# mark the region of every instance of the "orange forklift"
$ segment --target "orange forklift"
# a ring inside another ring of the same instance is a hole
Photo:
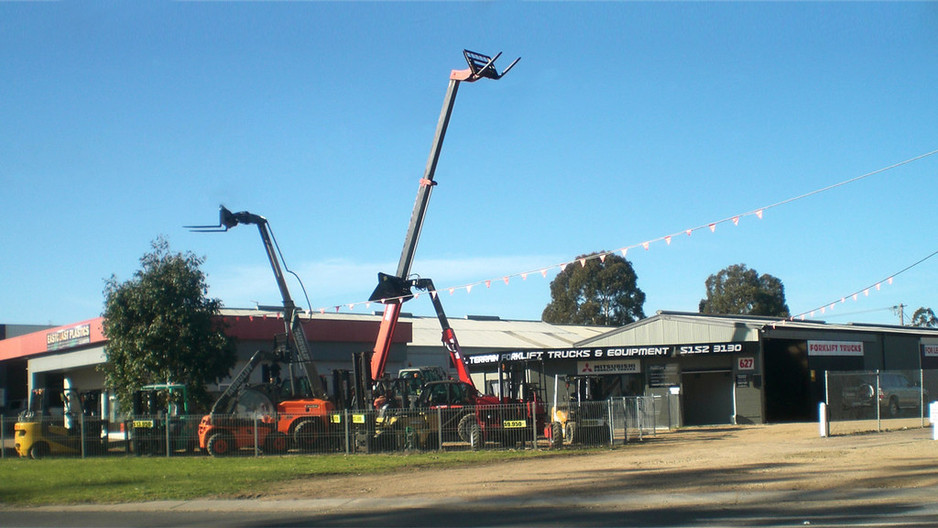
[[[319,375],[309,351],[309,344],[294,302],[286,284],[278,255],[280,251],[264,217],[244,211],[234,213],[221,205],[219,224],[214,226],[188,226],[195,232],[223,232],[240,224],[252,224],[257,225],[283,300],[285,333],[276,336],[273,352],[258,351],[235,377],[215,403],[210,413],[202,418],[199,427],[199,447],[213,456],[223,456],[247,448],[273,453],[282,453],[293,447],[304,449],[319,449],[328,446],[330,415],[335,409],[334,403],[328,399],[323,380]],[[262,384],[247,385],[253,371],[264,362],[264,380]],[[288,367],[287,379],[280,381],[283,363]]]

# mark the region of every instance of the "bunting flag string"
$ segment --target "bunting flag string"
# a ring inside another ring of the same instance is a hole
[[[618,252],[626,259],[629,250],[641,247],[645,250],[650,250],[651,245],[663,241],[669,247],[677,234],[684,234],[689,237],[696,231],[707,229],[714,234],[718,225],[731,222],[734,226],[738,226],[742,218],[753,216],[760,220],[763,219],[766,210],[778,207],[828,191],[926,158],[938,153],[937,149],[906,160],[821,188],[746,212],[732,215],[723,219],[703,224],[639,243],[625,246],[615,250],[597,253],[565,262],[522,272],[502,275],[497,278],[490,278],[462,285],[445,288],[452,296],[456,290],[465,289],[467,294],[477,285],[484,285],[489,289],[493,281],[501,280],[508,286],[511,277],[521,277],[524,281],[531,273],[540,273],[545,279],[550,270],[564,271],[572,262],[577,261],[584,269],[590,260],[598,259],[602,262],[611,254]],[[353,310],[358,306],[371,306],[369,301],[362,301],[332,306],[334,312],[339,312],[343,306]],[[834,303],[829,303],[813,310],[806,311],[791,318],[799,317],[803,319],[806,315],[824,308],[832,307]],[[852,296],[855,301],[859,293],[869,296],[869,287],[842,298]],[[381,299],[381,303],[400,302],[404,297]],[[886,279],[890,285],[897,273]],[[311,309],[325,314],[326,308]],[[882,282],[869,286],[878,290]],[[430,293],[436,296],[436,291]]]
[[[916,262],[891,275],[884,279],[850,294],[840,297],[839,301],[841,304],[846,302],[847,297],[851,297],[853,301],[857,301],[860,294],[867,298],[870,294],[870,290],[873,289],[880,291],[884,283],[891,286],[896,277],[926,261],[938,254],[937,250]],[[795,315],[781,321],[783,323],[790,321],[799,320],[803,321],[808,317],[814,317],[815,313],[819,311],[823,314],[828,310],[834,311],[837,301],[834,301]]]

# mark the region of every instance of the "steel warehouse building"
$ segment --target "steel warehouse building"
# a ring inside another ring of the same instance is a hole
[[[913,370],[938,368],[938,330],[913,327],[853,324],[829,324],[818,321],[796,321],[744,316],[721,316],[662,311],[650,317],[563,348],[537,349],[520,347],[497,354],[471,356],[472,371],[491,377],[499,370],[517,372],[547,380],[548,393],[554,376],[598,376],[603,378],[607,396],[661,395],[674,404],[679,425],[732,424],[817,420],[817,404],[825,400],[825,375],[827,371]],[[930,394],[938,394],[938,387],[927,387]]]

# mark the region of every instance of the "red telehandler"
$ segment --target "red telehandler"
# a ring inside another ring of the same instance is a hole
[[[372,352],[357,355],[355,361],[356,407],[360,409],[380,408],[381,412],[374,425],[365,422],[356,435],[356,448],[369,450],[374,443],[380,446],[400,447],[401,430],[424,430],[421,442],[425,447],[431,447],[443,437],[442,431],[459,431],[460,438],[465,441],[497,436],[505,443],[514,435],[503,434],[507,423],[521,429],[527,427],[527,421],[512,414],[511,419],[503,420],[507,405],[522,403],[480,393],[473,383],[466,360],[462,355],[454,332],[449,324],[431,279],[410,278],[411,269],[432,190],[435,185],[434,174],[460,82],[473,82],[482,78],[501,79],[521,58],[499,73],[493,64],[501,54],[492,57],[465,50],[463,54],[470,68],[451,72],[448,88],[424,175],[421,180],[396,275],[379,273],[379,283],[369,300],[385,303],[385,309],[375,346]],[[402,304],[413,297],[412,287],[430,293],[443,333],[443,341],[459,379],[431,381],[420,386],[420,397],[411,406],[431,410],[415,420],[406,413],[395,413],[393,409],[403,409],[409,397],[403,382],[388,379],[385,372],[392,338],[400,315]],[[445,413],[431,411],[446,409]],[[498,412],[491,411],[500,405]],[[480,433],[473,436],[473,429]]]
[[[213,226],[188,226],[195,232],[223,232],[240,224],[252,224],[257,225],[283,300],[285,333],[275,337],[274,351],[258,351],[239,372],[215,403],[209,415],[203,417],[199,426],[199,446],[213,456],[225,455],[246,447],[260,448],[272,453],[284,452],[292,445],[306,450],[328,445],[329,418],[335,407],[327,396],[324,384],[310,355],[308,342],[294,302],[288,289],[278,257],[279,250],[271,234],[266,218],[245,211],[233,213],[221,205],[219,225]],[[265,361],[270,361],[263,384],[247,385],[251,373]],[[288,366],[288,379],[278,383],[281,362]]]

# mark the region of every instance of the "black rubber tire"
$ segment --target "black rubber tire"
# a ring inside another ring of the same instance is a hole
[[[890,417],[897,417],[901,412],[899,405],[898,400],[895,396],[890,398],[888,406],[888,413]]]
[[[484,441],[482,437],[482,432],[481,428],[477,422],[473,422],[469,428],[470,445],[472,450],[478,450],[484,445]]]
[[[267,435],[264,444],[264,452],[272,454],[282,454],[287,452],[289,448],[289,437],[285,434],[279,431],[273,431]]]
[[[475,414],[467,414],[461,417],[457,425],[457,432],[459,439],[465,442],[470,442],[471,427],[478,424]]]
[[[568,445],[575,442],[575,437],[577,433],[576,428],[576,424],[568,421],[565,425],[564,431],[563,442]]]
[[[320,420],[316,419],[304,419],[295,426],[293,434],[294,445],[303,450],[313,450],[321,443],[324,438],[324,428]]]
[[[563,424],[560,422],[551,422],[551,429],[550,448],[560,448],[563,444]]]
[[[43,442],[35,442],[30,448],[28,454],[29,458],[37,460],[45,457],[49,453],[49,449],[48,445]]]
[[[230,455],[235,446],[233,436],[225,432],[216,432],[209,437],[206,443],[206,451],[212,456],[220,457]]]

